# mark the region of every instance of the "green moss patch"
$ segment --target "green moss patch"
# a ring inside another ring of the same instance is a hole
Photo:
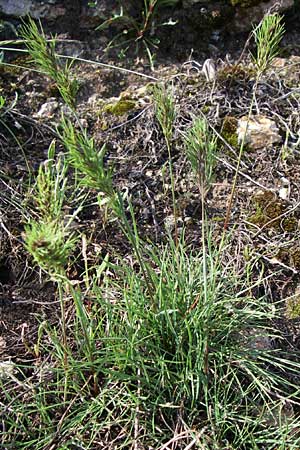
[[[259,191],[252,196],[252,203],[255,208],[255,212],[247,218],[248,222],[255,224],[260,228],[264,226],[268,229],[273,229],[279,231],[283,231],[292,232],[298,230],[298,219],[292,214],[286,217],[278,217],[288,211],[288,206],[286,202],[278,197],[273,191]]]
[[[298,292],[293,296],[291,297],[286,300],[286,314],[287,318],[291,320],[300,318],[300,292]]]
[[[132,100],[122,99],[119,100],[115,102],[108,103],[104,106],[103,110],[108,113],[116,116],[120,116],[125,114],[136,107],[136,102]]]
[[[237,133],[238,119],[232,116],[226,116],[223,121],[221,134],[228,144],[234,148],[238,148],[238,138]]]

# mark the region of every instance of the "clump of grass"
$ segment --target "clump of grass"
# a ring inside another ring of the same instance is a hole
[[[78,88],[78,84],[76,79],[71,78],[70,73],[72,62],[63,65],[56,54],[55,49],[55,39],[47,40],[44,34],[42,27],[38,28],[34,20],[28,17],[27,22],[22,25],[19,30],[19,34],[23,39],[29,53],[38,69],[40,70],[52,79],[55,83],[64,101],[70,108],[74,109],[75,105],[75,99]]]
[[[40,352],[51,355],[51,367],[45,368],[41,366],[39,380],[48,375],[34,390],[29,390],[25,402],[15,400],[12,408],[6,410],[5,420],[7,431],[4,442],[9,443],[13,438],[15,444],[25,449],[33,448],[42,449],[54,444],[60,448],[67,444],[94,448],[97,442],[110,444],[117,438],[117,448],[132,446],[148,448],[158,446],[174,437],[174,430],[185,430],[183,444],[186,448],[193,438],[198,446],[206,448],[236,448],[246,450],[272,445],[283,439],[287,448],[300,440],[293,432],[297,426],[296,419],[289,419],[282,414],[282,400],[297,402],[298,388],[286,374],[296,377],[300,365],[288,356],[270,348],[259,345],[261,337],[267,340],[280,338],[267,324],[275,317],[274,309],[265,298],[254,299],[250,294],[253,287],[235,274],[234,262],[223,264],[220,249],[214,249],[212,234],[207,233],[207,274],[203,269],[203,255],[186,246],[183,239],[176,245],[171,238],[163,249],[153,245],[148,254],[152,262],[152,278],[155,285],[154,297],[157,308],[150,306],[145,283],[135,269],[124,264],[116,268],[116,277],[109,276],[112,267],[106,262],[102,269],[101,286],[96,277],[86,292],[70,290],[76,306],[76,320],[67,327],[71,344],[68,354],[68,364],[65,370],[61,370],[63,350],[55,329],[49,325],[43,327],[47,337],[40,345]],[[20,383],[17,388],[19,395],[26,390],[26,386]],[[8,404],[12,401],[10,390],[6,389]],[[34,416],[38,426],[26,419]],[[58,414],[51,415],[54,405]],[[89,301],[89,308],[84,303],[84,297]],[[68,380],[66,389],[63,381],[66,376]],[[25,407],[28,414],[21,414]]]
[[[106,50],[112,47],[116,47],[121,44],[114,44],[117,41],[124,45],[134,42],[137,46],[141,42],[148,56],[151,69],[154,70],[154,56],[151,50],[158,48],[159,41],[154,32],[154,18],[160,8],[171,6],[175,6],[179,0],[144,0],[142,8],[137,18],[128,13],[125,6],[120,6],[120,12],[115,14],[96,28],[96,30],[102,30],[113,24],[120,23],[124,23],[124,28],[123,32],[116,35],[108,45]],[[175,25],[176,22],[170,20],[168,23],[164,23],[161,25]],[[125,54],[126,50],[121,53],[121,54]],[[123,39],[125,35],[127,39]]]
[[[124,281],[114,283],[114,289],[105,289],[106,293],[113,292],[119,301],[113,301],[98,290],[96,295],[105,318],[106,331],[103,335],[103,359],[110,362],[110,377],[113,382],[124,383],[138,402],[136,419],[141,429],[163,429],[167,439],[167,430],[163,424],[169,424],[173,430],[182,422],[197,434],[207,427],[207,445],[210,439],[220,449],[227,443],[236,439],[236,448],[246,448],[251,436],[261,431],[260,439],[268,427],[260,422],[266,410],[275,410],[279,396],[291,395],[296,400],[298,388],[285,377],[285,369],[296,373],[297,365],[269,347],[261,348],[257,343],[261,337],[272,339],[276,334],[266,325],[274,316],[274,311],[263,298],[255,299],[243,293],[250,292],[245,284],[237,279],[233,267],[223,265],[219,250],[214,250],[210,232],[208,238],[206,263],[202,255],[185,246],[184,240],[176,245],[171,239],[164,249],[153,247],[149,254],[154,266],[152,277],[156,287],[155,297],[157,308],[152,310],[144,293],[143,284],[134,270],[124,268]]]

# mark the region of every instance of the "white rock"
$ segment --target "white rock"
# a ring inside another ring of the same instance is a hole
[[[56,100],[49,100],[49,101],[45,103],[41,106],[39,110],[34,116],[34,117],[39,118],[47,117],[46,118],[52,117],[55,112],[58,108],[59,104]]]
[[[241,144],[244,139],[244,144],[248,144],[251,148],[256,149],[267,148],[271,147],[275,143],[281,142],[282,138],[279,133],[279,130],[275,122],[264,116],[258,115],[249,119],[247,116],[243,116],[243,117],[239,119],[237,131],[239,144]]]
[[[279,190],[279,197],[284,200],[288,200],[290,196],[290,183],[288,179],[284,177],[283,177],[280,179],[282,187]]]
[[[207,81],[214,81],[216,78],[216,69],[214,61],[211,59],[206,59],[204,63],[202,68],[202,72],[205,76]]]
[[[170,215],[166,217],[165,218],[164,224],[167,230],[173,230],[175,227],[175,220],[174,215],[170,214],[172,215]]]
[[[13,362],[9,361],[3,361],[1,362],[0,363],[0,379],[6,379],[13,375],[15,370],[15,366]]]

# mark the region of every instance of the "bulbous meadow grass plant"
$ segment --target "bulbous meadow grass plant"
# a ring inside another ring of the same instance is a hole
[[[253,29],[253,34],[257,48],[257,55],[252,57],[256,67],[256,76],[251,103],[249,107],[248,120],[249,121],[253,112],[254,105],[258,108],[256,100],[256,93],[259,81],[260,81],[263,74],[270,66],[274,58],[279,52],[279,45],[284,33],[284,27],[282,24],[282,17],[276,13],[274,14],[266,14],[258,26]],[[233,199],[236,187],[239,169],[244,148],[247,130],[247,126],[240,145],[239,154],[231,192],[228,203],[224,225],[224,231],[226,231],[229,222]]]
[[[202,201],[202,251],[187,245],[184,233],[174,241],[170,235],[163,246],[149,242],[146,247],[140,239],[132,203],[114,187],[112,170],[104,165],[105,146],[98,149],[86,132],[66,119],[62,119],[59,135],[66,149],[66,158],[55,154],[54,142],[50,145],[47,161],[40,167],[34,189],[36,213],[26,226],[25,245],[37,263],[57,283],[61,305],[62,339],[60,326],[42,322],[38,331],[34,362],[16,366],[9,380],[0,379],[4,402],[1,420],[3,447],[23,450],[122,448],[179,448],[254,450],[270,449],[295,450],[300,446],[299,421],[296,410],[299,406],[299,356],[268,345],[260,346],[259,338],[280,343],[282,335],[272,328],[272,321],[277,319],[276,304],[270,304],[266,295],[254,298],[252,293],[266,282],[262,272],[254,283],[249,276],[242,277],[236,271],[235,261],[226,254],[226,236],[218,246],[214,244],[214,231],[205,221],[205,195],[212,181],[215,163],[216,143],[206,120],[197,118],[185,135],[186,153],[199,184]],[[114,265],[106,256],[94,272],[85,267],[85,276],[90,276],[89,282],[79,282],[75,287],[65,271],[78,239],[70,226],[72,218],[65,224],[63,213],[68,191],[76,182],[98,194],[100,208],[106,200],[131,245],[141,270],[121,258]],[[176,114],[173,95],[159,87],[155,94],[156,117],[162,129],[168,150],[174,215],[176,211],[171,145]],[[286,404],[295,405],[295,413],[290,417],[282,413]],[[74,312],[65,317],[65,300],[73,301]],[[246,260],[244,273],[251,274],[254,262]]]
[[[67,333],[65,317],[65,304],[63,291],[63,287],[66,282],[66,268],[70,257],[75,248],[78,237],[70,229],[72,218],[66,224],[64,219],[63,212],[67,182],[66,171],[67,173],[67,165],[63,157],[58,157],[55,163],[55,141],[52,141],[48,150],[48,157],[47,161],[40,165],[34,190],[34,196],[38,218],[38,220],[32,218],[25,227],[25,247],[32,256],[34,260],[44,271],[48,273],[51,279],[57,283],[61,310],[62,329],[63,341],[64,366],[66,369],[68,364],[67,349]],[[66,378],[65,390],[67,385],[67,380]]]

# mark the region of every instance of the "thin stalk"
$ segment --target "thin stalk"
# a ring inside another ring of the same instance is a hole
[[[145,17],[143,25],[142,23],[142,27],[138,32],[138,36],[136,40],[143,38],[146,31],[147,30],[152,16],[157,2],[157,0],[150,0],[149,4],[149,8],[146,2],[145,3]]]
[[[147,264],[144,263],[143,258],[141,254],[138,242],[138,238],[137,234],[133,232],[125,213],[123,200],[119,192],[117,194],[118,201],[118,205],[120,206],[118,214],[123,222],[123,231],[126,236],[129,240],[132,246],[138,260],[140,267],[142,271],[143,275],[151,301],[153,308],[156,309],[156,306],[154,296],[154,286],[151,274]],[[131,216],[134,221],[134,215],[131,207],[130,210]]]
[[[97,61],[90,60],[85,58],[75,57],[56,53],[56,56],[60,59],[69,59],[73,61],[77,61],[102,67],[109,69],[115,70],[126,73],[135,75],[157,82],[160,80],[153,76],[121,67],[116,66],[111,64],[102,63]],[[16,67],[22,69],[40,73],[46,74],[46,72],[32,68],[13,64],[10,64],[5,62],[1,62],[1,64]],[[28,53],[28,50],[10,47],[0,46],[0,51],[4,51],[19,52]],[[53,38],[46,41],[49,42],[53,41]],[[24,40],[17,42],[24,43]],[[5,42],[7,41],[2,41],[0,44]]]
[[[169,172],[171,183],[172,198],[173,208],[174,223],[175,241],[176,246],[178,246],[178,234],[177,215],[176,201],[175,194],[175,182],[174,177],[172,160],[171,153],[171,147],[170,142],[168,138],[166,138],[166,142],[168,153]]]
[[[227,207],[225,219],[223,229],[223,233],[227,230],[230,218],[232,208],[233,198],[236,190],[237,180],[239,174],[239,170],[243,153],[248,126],[252,113],[253,107],[255,100],[255,96],[259,79],[257,75],[255,83],[252,97],[247,118],[247,122],[245,131],[243,135],[242,141],[240,146],[237,163],[235,172],[231,191]],[[223,242],[223,235],[222,237],[222,244]]]
[[[198,171],[198,180],[199,186],[198,184],[199,191],[201,195],[201,238],[202,244],[203,282],[204,307],[207,308],[208,298],[207,273],[208,273],[207,268],[206,242],[205,239],[206,234],[206,230],[205,199],[205,190],[203,177],[201,171]],[[209,350],[208,345],[209,339],[208,330],[205,335],[204,366],[204,372],[207,378],[209,373],[208,364],[208,360]],[[208,385],[208,379],[207,382]]]
[[[64,360],[63,364],[65,373],[64,388],[64,401],[66,401],[67,394],[68,378],[67,374],[68,372],[68,362],[67,343],[67,339],[66,318],[65,309],[64,294],[62,282],[62,280],[58,280],[57,284],[58,286],[58,290],[60,306],[61,314],[62,329],[62,333]]]

